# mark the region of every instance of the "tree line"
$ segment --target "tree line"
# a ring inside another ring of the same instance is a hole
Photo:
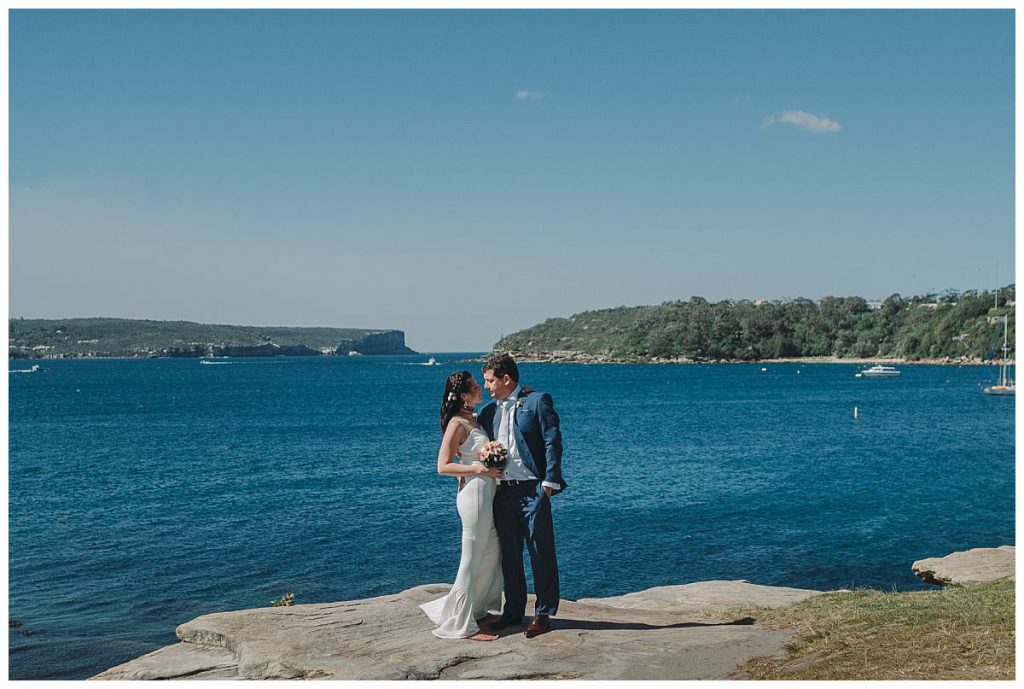
[[[797,357],[944,359],[988,359],[1001,356],[1003,314],[1008,315],[1011,357],[1013,348],[1015,284],[992,291],[949,291],[909,297],[894,294],[874,304],[861,297],[825,297],[818,301],[803,298],[771,301],[728,300],[712,303],[701,297],[665,302],[656,306],[623,307],[584,312],[568,318],[554,318],[501,339],[494,348],[537,355],[568,351],[619,358],[688,358],[698,360],[755,360]]]

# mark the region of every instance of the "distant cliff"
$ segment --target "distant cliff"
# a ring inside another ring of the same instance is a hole
[[[353,352],[366,355],[415,354],[405,343],[404,332],[397,330],[267,327],[200,324],[186,321],[164,321],[94,318],[79,319],[10,319],[9,324],[9,358],[100,358],[117,357],[140,358],[192,358],[210,356],[238,357],[347,355]]]
[[[337,354],[344,355],[354,351],[364,355],[387,354],[415,354],[416,352],[406,346],[403,332],[395,330],[372,332],[361,337],[345,339],[338,343],[336,347]]]

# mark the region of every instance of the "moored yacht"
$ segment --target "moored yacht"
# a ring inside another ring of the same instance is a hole
[[[1007,355],[1008,349],[1008,316],[1004,314],[1004,333],[1003,356],[1001,361],[999,378],[997,384],[983,388],[983,392],[988,395],[1005,396],[1015,396],[1015,381],[1008,376],[1008,359]]]

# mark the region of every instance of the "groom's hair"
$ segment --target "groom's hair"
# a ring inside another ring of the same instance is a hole
[[[494,354],[487,360],[483,367],[484,372],[490,370],[496,378],[500,378],[507,374],[511,379],[517,383],[519,382],[519,370],[513,358],[508,353]]]

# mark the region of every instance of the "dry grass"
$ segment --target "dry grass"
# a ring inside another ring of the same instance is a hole
[[[742,611],[757,618],[758,625],[771,628],[792,628],[797,633],[784,658],[755,658],[738,670],[737,677],[755,679],[862,680],[883,679],[969,679],[1014,680],[1015,601],[1013,580],[961,587],[948,587],[940,590],[894,593],[866,590],[823,594],[789,607]]]

